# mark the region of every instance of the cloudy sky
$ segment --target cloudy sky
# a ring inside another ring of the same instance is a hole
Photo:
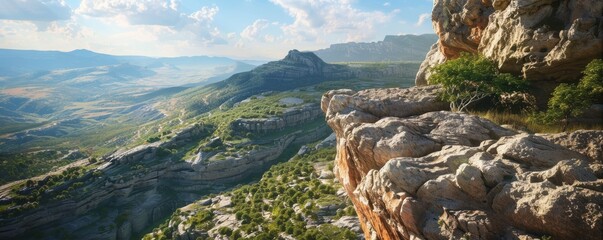
[[[352,42],[366,42],[382,40],[385,35],[433,33],[430,18],[432,0],[0,0],[0,48],[70,51],[76,49],[88,49],[99,52],[120,55],[173,56],[207,55],[232,57],[242,59],[281,59],[289,49],[314,50],[328,47],[331,43]]]

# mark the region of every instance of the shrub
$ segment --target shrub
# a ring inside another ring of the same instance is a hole
[[[460,58],[448,61],[431,69],[432,73],[429,79],[430,84],[438,84],[442,86],[442,90],[439,95],[441,99],[450,103],[451,110],[460,112],[464,111],[469,105],[486,97],[519,91],[525,87],[525,82],[507,73],[499,73],[494,63],[483,57],[466,53],[462,53]]]
[[[218,233],[221,235],[226,236],[230,236],[233,232],[233,230],[231,228],[227,227],[221,227],[218,229]]]
[[[587,65],[583,72],[584,76],[577,85],[563,84],[557,86],[548,102],[548,108],[546,112],[541,112],[533,115],[530,119],[534,122],[546,124],[551,124],[563,121],[564,123],[562,132],[566,130],[569,118],[580,116],[591,106],[593,102],[603,97],[603,60],[596,59]]]

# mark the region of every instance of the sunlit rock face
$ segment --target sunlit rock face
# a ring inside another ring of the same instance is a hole
[[[416,83],[422,85],[427,83],[425,70],[444,61],[433,61],[439,54],[446,59],[454,59],[463,51],[481,54],[496,62],[501,71],[522,75],[527,79],[533,81],[577,81],[583,68],[590,60],[603,57],[603,2],[596,0],[531,0],[527,1],[513,0],[449,0],[451,1],[435,0],[432,15],[434,29],[440,39],[437,45],[438,52],[430,52],[424,63],[425,67],[418,73]]]
[[[466,236],[472,239],[536,239],[545,235],[557,239],[599,239],[603,230],[603,165],[600,158],[602,131],[584,131],[573,134],[537,135],[515,132],[476,116],[445,111],[447,104],[437,101],[436,87],[416,87],[409,89],[378,89],[356,92],[349,90],[334,90],[323,95],[322,107],[329,125],[335,132],[337,138],[336,175],[355,205],[366,239],[459,239]]]

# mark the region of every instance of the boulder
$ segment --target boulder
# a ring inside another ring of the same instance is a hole
[[[556,134],[552,134],[542,135],[543,138],[547,139],[552,142],[568,148],[575,151],[580,153],[601,164],[603,164],[603,131],[583,130],[579,130],[572,132],[567,132]]]

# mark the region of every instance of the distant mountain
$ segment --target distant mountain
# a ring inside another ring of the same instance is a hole
[[[13,76],[25,73],[29,73],[39,71],[46,71],[60,69],[66,69],[92,67],[118,64],[121,62],[114,56],[96,53],[86,50],[75,50],[70,52],[48,51],[22,50],[0,49],[0,76]]]
[[[314,51],[315,54],[326,62],[377,62],[400,61],[423,61],[430,48],[438,39],[437,35],[433,34],[425,34],[421,35],[400,35],[396,36],[390,35],[386,36],[383,41],[367,43],[359,43],[353,42],[347,43],[333,44],[328,48]]]
[[[24,130],[51,121],[79,118],[100,121],[119,119],[120,123],[129,122],[144,122],[163,117],[150,107],[154,103],[192,87],[200,86],[226,79],[236,73],[252,70],[255,66],[229,58],[204,56],[158,58],[139,56],[117,56],[98,53],[87,50],[76,50],[69,52],[0,49],[0,135]],[[8,149],[5,144],[2,150]]]
[[[253,95],[268,91],[277,91],[290,90],[299,87],[313,85],[322,81],[352,78],[356,74],[346,66],[341,65],[327,64],[312,52],[301,52],[297,50],[291,50],[284,59],[267,63],[247,72],[238,73],[225,80],[199,88],[192,89],[184,93],[181,99],[186,99],[189,110],[204,112],[225,103],[233,103],[244,99]]]
[[[167,66],[177,69],[206,69],[229,65],[245,65],[250,69],[254,66],[236,60],[224,57],[199,56],[185,57],[166,57],[158,58],[139,56],[117,56],[99,53],[87,50],[76,50],[68,52],[52,51],[22,50],[0,49],[0,76],[15,76],[27,73],[33,73],[41,71],[48,71],[70,69],[95,67],[122,64],[130,64],[150,68],[166,67]]]

